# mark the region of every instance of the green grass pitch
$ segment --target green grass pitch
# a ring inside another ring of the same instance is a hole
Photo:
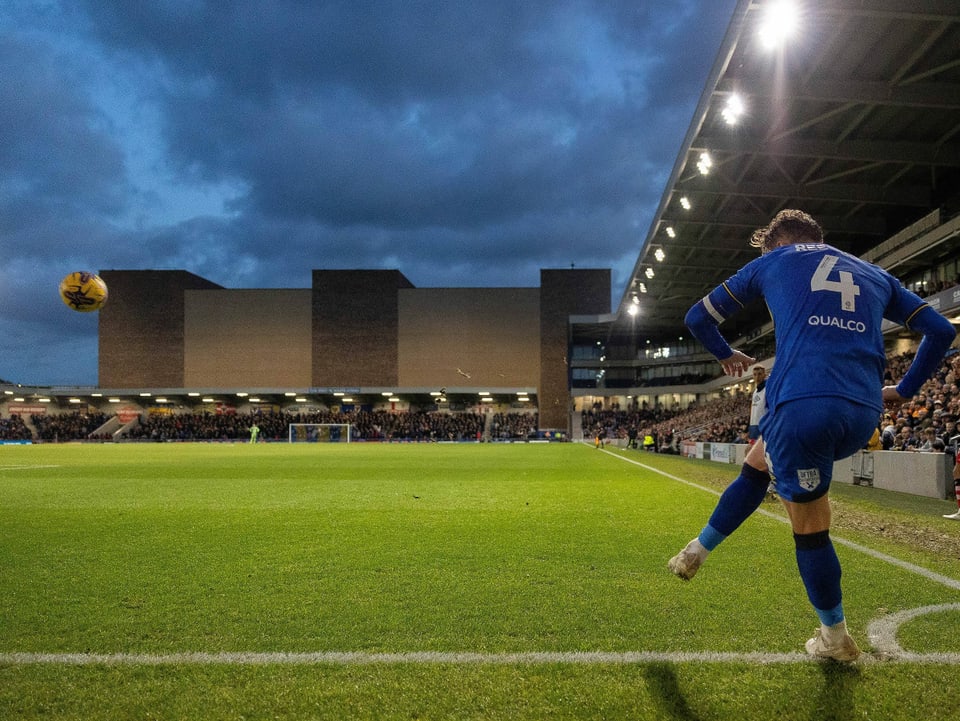
[[[694,580],[685,584],[665,570],[666,560],[699,531],[735,467],[630,451],[599,451],[584,445],[310,444],[0,446],[0,719],[917,719],[954,719],[960,706],[960,557],[960,524],[940,518],[953,503],[836,485],[837,529],[844,572],[845,606],[852,631],[868,654],[854,665],[815,662],[802,655],[803,643],[818,625],[796,572],[791,535],[778,504],[769,503],[716,551]],[[897,617],[896,640],[903,654],[884,657],[868,638],[868,625]]]

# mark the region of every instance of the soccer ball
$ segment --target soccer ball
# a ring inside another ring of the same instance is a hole
[[[90,272],[79,271],[70,273],[61,280],[59,287],[60,297],[67,306],[76,311],[83,312],[90,312],[99,310],[107,300],[108,290],[104,281],[97,274]]]

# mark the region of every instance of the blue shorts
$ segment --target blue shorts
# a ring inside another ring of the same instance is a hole
[[[801,398],[787,402],[768,412],[760,421],[761,435],[766,445],[766,459],[771,474],[775,479],[777,492],[784,500],[802,503],[812,501],[827,493],[831,481],[834,462],[850,456],[866,445],[876,427],[880,410],[839,397]]]

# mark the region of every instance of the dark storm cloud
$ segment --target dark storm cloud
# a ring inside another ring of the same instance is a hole
[[[111,139],[104,120],[80,91],[69,67],[58,62],[53,49],[43,44],[30,44],[14,37],[2,36],[0,40],[0,121],[4,138],[0,145],[0,166],[4,191],[0,197],[3,222],[23,223],[67,206],[77,213],[116,212],[122,207],[123,157]]]
[[[398,268],[418,286],[535,286],[544,267],[611,267],[618,295],[640,248],[736,0],[488,2],[271,2],[202,0],[46,2],[11,0],[0,8],[0,257],[11,280],[1,287],[0,377],[52,383],[96,382],[95,322],[56,307],[55,284],[65,272],[81,268],[183,268],[228,287],[308,287],[312,268]],[[87,348],[70,362],[46,344],[59,335]]]
[[[335,225],[369,224],[401,228],[436,225],[477,227],[529,213],[600,205],[621,206],[634,198],[643,181],[644,126],[656,107],[645,87],[663,71],[663,37],[696,17],[695,4],[602,5],[575,3],[321,3],[185,3],[141,4],[96,2],[90,5],[102,37],[124,51],[156,54],[179,82],[171,88],[166,108],[167,138],[178,161],[210,178],[238,176],[250,184],[246,205],[268,215],[303,216]],[[667,24],[654,22],[655,13],[670,14]]]

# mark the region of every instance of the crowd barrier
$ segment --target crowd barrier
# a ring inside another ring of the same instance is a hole
[[[742,465],[750,445],[745,444],[719,443],[692,441],[682,441],[680,445],[680,452],[682,456],[687,457],[709,460],[716,462]]]
[[[876,488],[941,499],[954,499],[954,485],[952,477],[953,459],[949,454],[895,451],[861,451],[848,458],[834,463],[833,481],[861,485],[871,485]],[[738,465],[742,464],[749,446],[745,444],[714,443],[683,441],[680,448],[682,456]]]
[[[834,463],[834,481],[874,485],[872,487],[941,499],[954,498],[954,485],[952,477],[953,460],[950,454],[895,451],[861,451],[850,458]]]

